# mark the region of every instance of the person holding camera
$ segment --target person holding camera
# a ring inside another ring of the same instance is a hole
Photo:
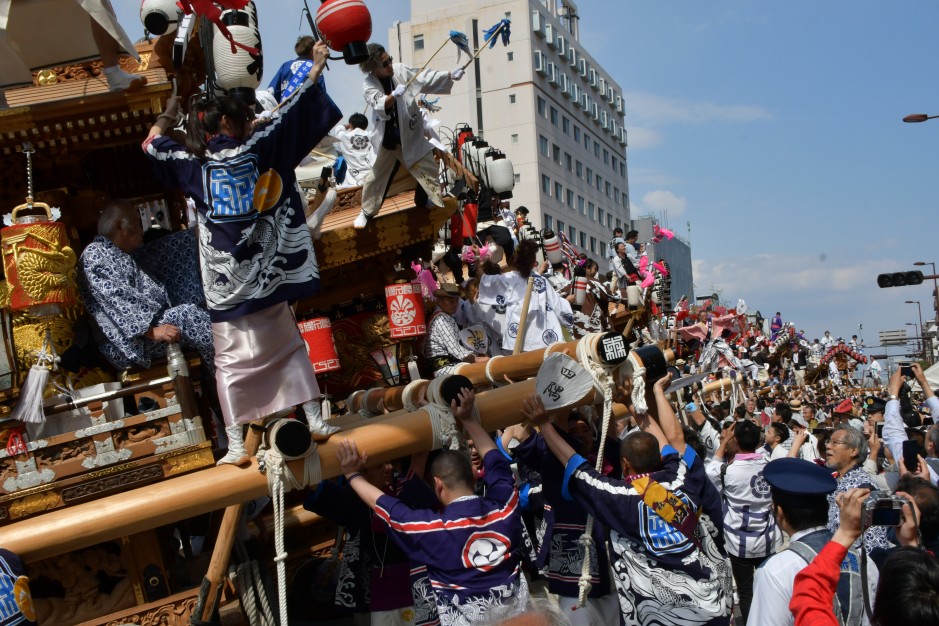
[[[796,576],[790,605],[795,625],[835,626],[841,623],[832,607],[837,607],[846,561],[850,569],[857,570],[851,554],[852,547],[866,528],[879,527],[883,524],[895,526],[898,539],[904,547],[891,553],[880,572],[871,618],[874,625],[881,626],[920,624],[936,624],[939,619],[939,565],[933,556],[922,550],[917,525],[918,517],[916,503],[900,492],[893,496],[885,492],[873,492],[864,488],[855,488],[836,496],[841,522],[830,540],[818,553],[811,563]],[[857,623],[857,619],[843,623]]]
[[[900,395],[904,380],[903,368],[899,368],[890,376],[888,384],[888,399],[884,412],[883,440],[898,465],[904,458],[904,446],[909,447],[906,425],[901,415]],[[934,423],[926,433],[926,454],[925,463],[928,468],[931,480],[935,485],[939,480],[939,450],[939,427],[935,424],[939,419],[939,402],[929,384],[919,363],[913,363],[910,367],[910,371],[921,387],[925,397],[925,403],[930,410]],[[910,463],[906,465],[906,469],[916,472],[917,466],[912,466],[912,457],[908,455]]]
[[[875,481],[872,475],[862,467],[869,454],[868,444],[863,432],[851,426],[841,425],[834,430],[826,444],[826,461],[828,468],[836,471],[837,486],[833,494],[828,496],[829,506],[828,528],[834,533],[839,525],[839,508],[837,502],[838,496],[856,488],[874,489]],[[887,549],[891,545],[887,538],[886,528],[877,526],[868,529],[865,533],[865,548],[868,553],[877,548]]]
[[[754,581],[754,601],[746,624],[753,626],[792,626],[795,620],[789,609],[796,577],[830,541],[832,534],[826,526],[828,514],[828,496],[836,489],[837,483],[829,471],[821,466],[795,458],[786,458],[769,462],[763,470],[764,480],[769,484],[776,522],[790,538],[790,546],[767,559],[757,571]],[[838,586],[837,607],[844,624],[870,624],[863,614],[863,593],[859,573],[860,553],[854,547],[848,547],[845,559],[856,567],[842,568],[840,576],[836,575]],[[868,568],[868,589],[872,596],[876,591],[878,579],[877,567],[871,561]],[[832,600],[829,596],[828,610],[832,612]]]

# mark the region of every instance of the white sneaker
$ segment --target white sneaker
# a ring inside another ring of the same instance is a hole
[[[354,220],[353,225],[356,230],[361,230],[366,228],[370,220],[368,216],[362,210],[358,217]]]
[[[147,84],[147,78],[142,75],[128,73],[117,67],[113,69],[109,68],[105,73],[106,78],[111,92],[130,90],[138,88]]]

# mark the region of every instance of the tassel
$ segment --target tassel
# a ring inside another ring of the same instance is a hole
[[[40,364],[32,365],[21,390],[19,399],[11,414],[11,418],[26,423],[41,423],[45,421],[43,406],[43,395],[50,376],[50,369]]]

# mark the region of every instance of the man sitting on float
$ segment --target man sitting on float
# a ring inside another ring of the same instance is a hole
[[[116,200],[107,205],[98,222],[98,234],[82,253],[79,265],[79,287],[86,307],[104,336],[99,348],[114,368],[150,367],[152,360],[165,357],[167,343],[180,343],[199,352],[208,373],[214,372],[214,347],[209,316],[203,304],[171,302],[166,287],[143,270],[131,253],[141,247],[144,238],[140,215],[128,201]],[[192,255],[196,255],[195,244],[188,230],[168,236],[184,240],[188,237]]]

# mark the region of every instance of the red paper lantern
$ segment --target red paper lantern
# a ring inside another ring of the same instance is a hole
[[[309,357],[315,373],[323,373],[340,369],[341,367],[334,341],[329,318],[321,317],[299,322],[298,326],[303,339],[306,344]]]
[[[368,58],[367,42],[372,32],[371,16],[363,0],[326,0],[319,8],[316,15],[316,26],[322,36],[323,40],[331,49],[342,52],[346,63],[351,65],[363,62]]]
[[[385,290],[387,310],[391,338],[395,339],[419,336],[426,333],[425,313],[420,284],[410,283],[387,285]]]

